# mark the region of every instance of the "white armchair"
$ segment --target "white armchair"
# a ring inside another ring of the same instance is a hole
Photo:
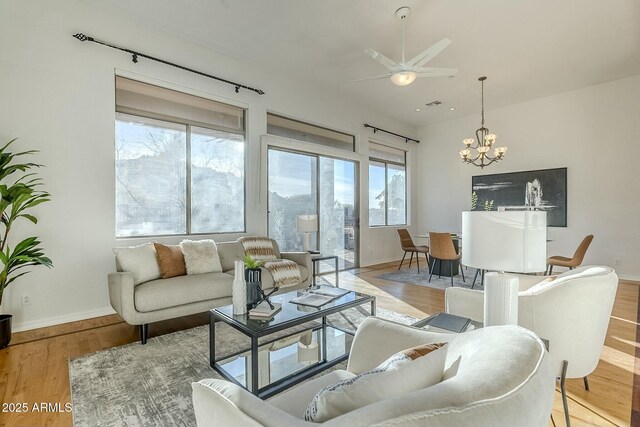
[[[595,370],[599,360],[611,314],[618,284],[618,277],[612,268],[600,266],[586,266],[558,275],[553,281],[545,277],[520,275],[520,289],[518,301],[518,324],[530,330],[549,342],[549,351],[553,372],[560,381],[566,420],[569,426],[569,420],[565,386],[565,378],[584,378],[585,387],[588,391],[587,376]],[[482,291],[459,288],[447,288],[445,295],[446,312],[483,322],[484,295]]]
[[[323,387],[343,379],[345,371],[338,370],[301,384],[264,402],[238,385],[223,380],[209,379],[193,384],[193,402],[198,427],[231,426],[279,427],[316,425],[360,427],[371,426],[466,426],[481,427],[544,426],[548,424],[554,390],[554,378],[543,343],[531,332],[516,326],[505,326],[481,329],[463,334],[439,334],[371,317],[361,323],[354,339],[347,370],[356,374],[370,370],[398,351],[424,343],[449,341],[443,381],[433,386],[363,407],[320,424],[309,423],[302,419],[305,410],[315,394]]]

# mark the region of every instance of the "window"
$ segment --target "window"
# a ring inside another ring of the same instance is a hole
[[[390,225],[403,225],[407,223],[406,216],[406,153],[401,150],[370,142],[369,183],[369,223],[370,227]]]
[[[245,190],[244,167],[245,161],[244,110],[206,99],[127,79],[116,77],[116,92],[115,154],[116,162],[116,237],[242,232],[245,230]]]
[[[355,152],[355,137],[352,135],[336,131],[315,125],[291,119],[270,113],[267,113],[267,134],[274,135],[304,141],[339,149]]]

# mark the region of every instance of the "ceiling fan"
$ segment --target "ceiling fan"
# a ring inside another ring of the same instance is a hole
[[[443,76],[450,77],[454,76],[458,70],[454,68],[446,68],[422,67],[451,44],[451,39],[445,38],[425,50],[409,61],[405,61],[404,34],[404,22],[410,12],[410,7],[401,7],[394,14],[402,20],[402,58],[401,62],[397,63],[373,49],[366,49],[365,52],[389,70],[387,74],[354,80],[359,81],[372,80],[388,78],[395,84],[399,86],[405,86],[411,84],[417,77],[439,77]]]

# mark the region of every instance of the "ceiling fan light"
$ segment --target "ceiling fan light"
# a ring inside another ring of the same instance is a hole
[[[394,84],[400,86],[404,86],[408,85],[412,83],[416,80],[417,76],[416,72],[410,71],[401,71],[393,74],[390,79]]]

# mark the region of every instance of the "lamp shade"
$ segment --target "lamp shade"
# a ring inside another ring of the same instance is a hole
[[[297,215],[296,227],[297,231],[301,233],[305,233],[314,232],[318,231],[318,222],[317,215]]]
[[[546,267],[546,259],[547,217],[546,212],[538,211],[494,211],[486,212],[475,211],[462,213],[462,264],[485,270],[503,271],[523,273],[531,273],[545,271]]]

